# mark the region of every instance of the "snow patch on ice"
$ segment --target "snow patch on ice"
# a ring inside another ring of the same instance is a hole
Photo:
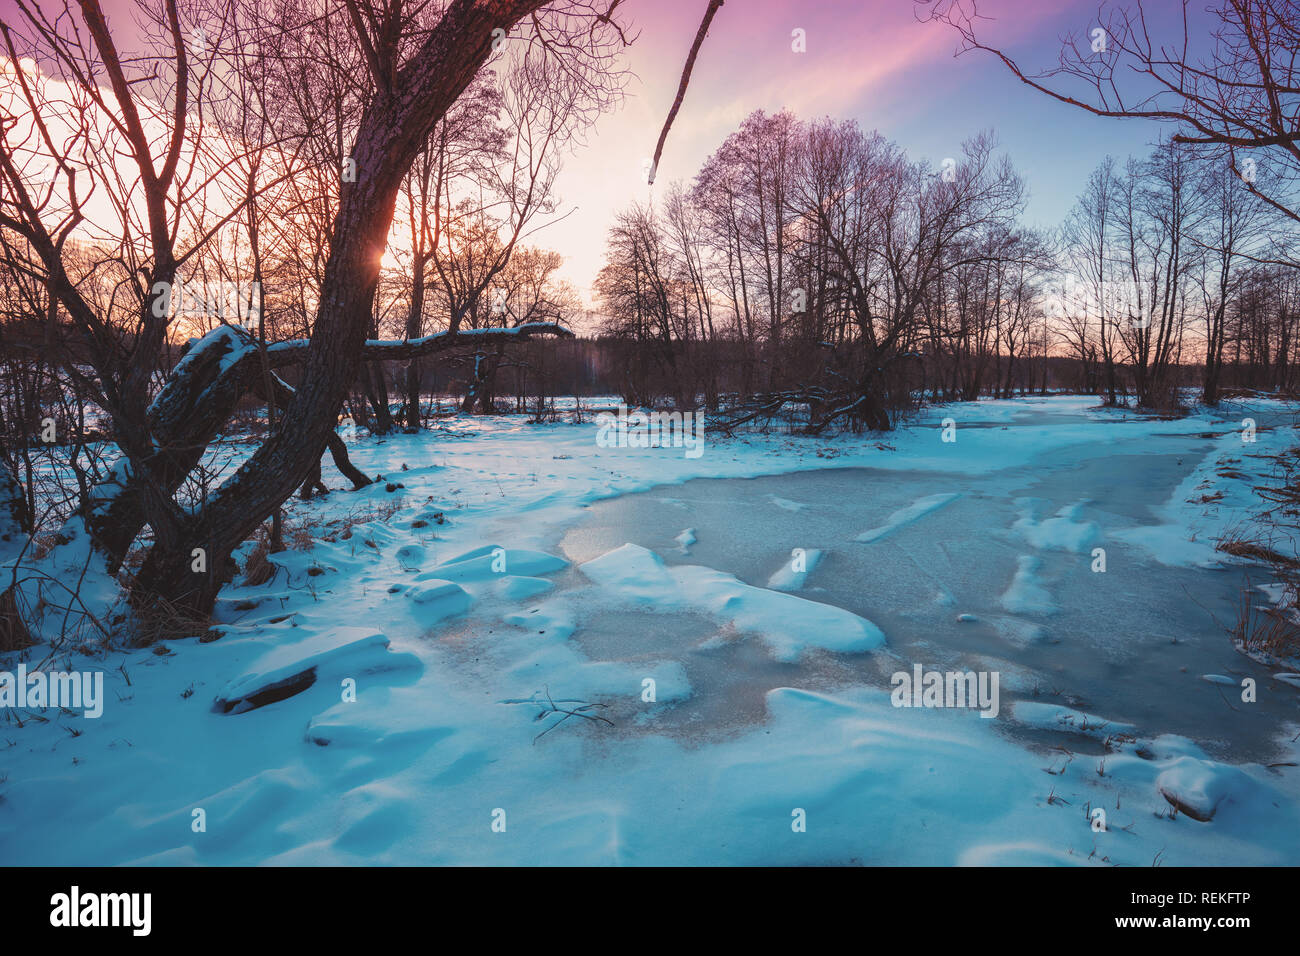
[[[1101,530],[1096,522],[1075,520],[1086,502],[1079,502],[1060,509],[1055,516],[1041,521],[1036,520],[1032,511],[1013,524],[1013,529],[1035,548],[1041,550],[1053,549],[1081,553],[1090,548],[1101,536]]]
[[[1218,674],[1206,674],[1201,676],[1201,680],[1211,683],[1223,685],[1228,685],[1235,686],[1238,682],[1230,677]]]
[[[738,632],[759,635],[778,660],[795,661],[808,649],[814,648],[843,653],[865,652],[883,646],[886,637],[874,623],[842,609],[778,591],[750,586],[732,575],[703,566],[666,567],[657,554],[630,542],[580,566],[581,571],[613,597],[661,608],[688,608],[707,612],[731,624]]]
[[[1138,729],[1132,724],[1115,721],[1055,704],[1031,701],[1018,701],[1012,705],[1012,714],[1015,720],[1022,724],[1039,729],[1062,731],[1103,740],[1118,735],[1136,735]]]
[[[880,540],[892,534],[898,530],[947,505],[960,496],[958,493],[941,493],[924,497],[903,508],[892,513],[883,525],[864,532],[857,536],[856,540],[868,543]]]
[[[808,505],[774,495],[769,495],[769,500],[777,507],[787,511],[796,512],[804,510]]]
[[[1021,556],[1018,560],[1017,571],[1010,585],[1001,598],[1001,604],[1007,610],[1014,614],[1051,615],[1059,612],[1059,607],[1043,585],[1037,573],[1042,561],[1032,556]]]
[[[795,558],[785,562],[770,577],[766,586],[770,589],[784,591],[795,591],[802,590],[807,578],[821,561],[823,554],[822,549],[804,549],[802,570],[794,570]]]

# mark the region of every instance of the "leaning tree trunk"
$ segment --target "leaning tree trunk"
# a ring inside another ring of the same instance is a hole
[[[231,353],[252,342],[250,335],[247,343],[240,341],[240,328],[223,326],[192,345],[149,408],[146,420],[156,448],[152,458],[132,463],[124,457],[104,480],[89,491],[82,508],[93,542],[104,555],[110,574],[118,569],[132,543],[148,521],[149,485],[165,496],[174,494],[202,457],[210,443],[228,421],[240,397],[250,388],[252,363],[227,364]]]
[[[308,386],[324,387],[311,381],[309,369],[298,389],[292,389],[275,377],[276,401],[284,407],[279,427],[234,476],[219,488],[206,507],[185,524],[184,533],[173,540],[157,542],[148,554],[133,587],[133,600],[147,600],[150,594],[162,595],[176,608],[196,615],[208,613],[223,581],[214,569],[229,567],[229,554],[257,528],[269,513],[311,479],[322,448],[329,448],[339,469],[358,486],[370,481],[348,461],[344,442],[334,431],[338,408],[350,385],[346,378],[337,386],[337,404],[323,405],[324,413],[308,405],[312,418],[304,412]],[[572,336],[569,330],[553,323],[532,323],[512,328],[440,333],[409,342],[362,342],[354,349],[353,374],[362,360],[399,360],[431,354],[460,346],[464,339],[526,341],[536,335]],[[303,359],[335,363],[341,361],[336,351],[321,356],[316,344],[332,340],[315,334],[309,343],[293,342],[272,345],[266,350],[273,365],[289,364]],[[203,550],[203,572],[193,570],[194,549]]]
[[[251,333],[239,326],[222,326],[191,345],[148,410],[148,423],[156,448],[154,455],[144,462],[121,461],[87,496],[82,509],[93,541],[105,558],[109,573],[115,573],[135,539],[150,519],[149,494],[171,497],[176,492],[230,418],[240,397],[251,392],[265,398],[265,376],[256,359],[258,347]],[[350,463],[344,441],[332,430],[326,441],[338,469],[358,488],[370,483],[368,478]],[[293,391],[272,373],[276,404],[284,407]],[[275,353],[283,361],[283,352]]]
[[[358,490],[371,484],[372,480],[352,464],[347,449],[346,442],[332,429],[327,435],[327,448],[337,469],[353,484],[353,491]],[[294,393],[294,389],[277,376],[271,375],[269,381],[274,393],[270,396],[265,395],[265,384],[259,383],[258,393],[263,399],[275,404],[282,411],[287,407]],[[300,491],[300,497],[310,499],[313,489],[324,493],[328,491],[322,480],[320,457],[319,453]]]

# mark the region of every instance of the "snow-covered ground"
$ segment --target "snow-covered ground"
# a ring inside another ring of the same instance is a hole
[[[0,862],[10,864],[243,863],[722,864],[1282,864],[1300,861],[1300,685],[1236,653],[1216,618],[1244,579],[1242,566],[1213,549],[1216,538],[1247,525],[1271,456],[1297,444],[1294,408],[1265,400],[1168,421],[1097,409],[1083,397],[946,405],[891,435],[824,439],[778,436],[707,442],[704,451],[599,447],[596,423],[529,425],[521,418],[457,419],[435,433],[356,441],[353,460],[381,483],[291,507],[290,527],[312,527],[316,545],[271,556],[279,571],[269,583],[225,589],[214,634],[160,648],[61,658],[54,667],[103,671],[107,698],[100,718],[55,710],[14,712],[0,726]],[[916,667],[998,674],[998,710],[895,706],[891,675]],[[1244,418],[1255,420],[1255,442],[1242,441]],[[955,441],[943,441],[945,418],[956,421]]]

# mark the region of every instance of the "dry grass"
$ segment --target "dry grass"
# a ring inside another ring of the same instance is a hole
[[[304,520],[293,524],[285,529],[288,546],[293,550],[302,551],[310,550],[321,537],[319,531],[321,526],[317,523]]]
[[[208,631],[211,624],[210,620],[179,608],[159,596],[155,595],[150,597],[148,604],[135,607],[133,615],[133,644],[141,647],[161,645],[165,642],[200,637]]]
[[[282,543],[286,548],[297,551],[309,551],[320,541],[332,543],[350,539],[356,526],[372,522],[388,522],[404,505],[403,499],[398,497],[375,504],[357,508],[342,517],[324,523],[316,516],[286,521],[282,529]],[[259,586],[273,580],[277,569],[269,556],[273,552],[270,536],[270,524],[266,523],[258,530],[255,545],[246,558],[243,570],[243,583],[247,586]]]
[[[323,531],[323,527],[318,519],[305,518],[296,521],[286,520],[281,529],[281,549],[272,546],[270,521],[265,523],[257,530],[255,545],[246,558],[243,573],[245,586],[259,586],[273,580],[278,567],[270,560],[269,555],[285,548],[297,551],[309,551],[319,540],[332,540]]]
[[[37,532],[32,538],[30,552],[30,558],[36,562],[49,556],[53,549],[68,543],[69,539],[57,531]]]
[[[0,652],[20,650],[35,643],[30,634],[18,606],[14,589],[9,588],[0,595]]]
[[[276,572],[276,566],[269,561],[269,542],[265,540],[260,540],[249,554],[243,570],[245,586],[259,586],[266,583],[272,579]]]
[[[354,526],[374,522],[387,523],[404,505],[404,499],[397,497],[378,504],[355,509],[341,518],[333,520],[326,525],[330,530],[322,536],[321,540],[332,542],[351,539]]]
[[[1297,558],[1297,539],[1300,535],[1300,449],[1292,449],[1281,455],[1269,456],[1278,466],[1278,474],[1266,484],[1254,488],[1267,507],[1252,519],[1252,532],[1233,531],[1215,543],[1216,551],[1266,566],[1273,582],[1281,587],[1280,598],[1274,601],[1263,598],[1260,591],[1247,580],[1237,604],[1235,619],[1227,629],[1241,651],[1257,659],[1272,663],[1300,661],[1300,562]]]
[[[1300,568],[1300,562],[1256,541],[1248,540],[1238,535],[1233,535],[1216,542],[1216,550],[1233,556],[1257,561],[1277,569],[1295,570]]]
[[[1288,661],[1300,658],[1300,625],[1297,621],[1292,599],[1285,601],[1281,606],[1259,602],[1253,588],[1248,586],[1242,590],[1237,607],[1237,615],[1230,632],[1234,640],[1245,653],[1259,658]],[[1289,588],[1289,598],[1294,598],[1294,591]]]

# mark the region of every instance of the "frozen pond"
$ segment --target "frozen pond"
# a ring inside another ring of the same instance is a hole
[[[853,684],[889,685],[889,674],[921,663],[926,669],[999,671],[1004,728],[1033,742],[1100,752],[1101,741],[1025,728],[1006,719],[1012,700],[1030,698],[1136,725],[1143,738],[1169,732],[1190,737],[1219,759],[1267,761],[1276,755],[1278,735],[1299,717],[1296,692],[1272,680],[1271,671],[1237,652],[1227,634],[1247,573],[1239,568],[1170,567],[1115,533],[1158,523],[1157,512],[1211,448],[1210,437],[1174,433],[1076,445],[1040,456],[1032,469],[1009,469],[976,477],[916,471],[839,469],[745,479],[703,479],[594,503],[586,520],[566,531],[557,547],[576,565],[630,542],[654,551],[669,565],[707,565],[764,588],[798,548],[823,553],[799,595],[851,611],[875,623],[887,635],[888,649],[858,655],[813,651],[796,663],[775,662],[757,642],[719,633],[713,621],[675,613],[588,611],[581,614],[574,637],[593,660],[678,660],[684,666],[694,694],[655,726],[678,735],[704,737],[761,721],[764,693],[779,685],[831,689]],[[1249,676],[1260,688],[1256,704],[1242,705],[1240,681]],[[1007,596],[1027,565],[1027,595]],[[1105,548],[1106,572],[1094,572],[1093,548]],[[563,588],[588,586],[576,570],[560,583]],[[1233,685],[1206,681],[1206,674],[1231,678]],[[1267,574],[1256,568],[1251,579],[1262,584]],[[1015,424],[1035,424],[1031,411]],[[696,540],[683,546],[686,528]]]

